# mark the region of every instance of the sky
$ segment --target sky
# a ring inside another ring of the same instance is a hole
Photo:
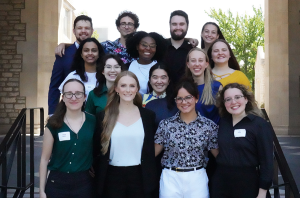
[[[169,18],[172,11],[177,10],[183,10],[189,15],[189,28],[186,37],[198,39],[200,43],[200,34],[203,24],[210,21],[217,22],[210,17],[204,11],[209,12],[212,8],[217,9],[221,9],[226,12],[230,9],[234,16],[238,13],[240,15],[253,15],[252,5],[256,8],[261,7],[264,12],[264,0],[254,0],[250,1],[238,0],[211,0],[207,1],[199,0],[153,0],[149,1],[135,0],[78,0],[69,0],[75,8],[75,14],[85,11],[92,18],[94,28],[108,28],[108,40],[114,41],[121,36],[116,28],[115,21],[121,11],[128,10],[133,12],[138,15],[140,22],[140,26],[137,31],[156,32],[162,35],[166,38],[170,38],[169,25]]]

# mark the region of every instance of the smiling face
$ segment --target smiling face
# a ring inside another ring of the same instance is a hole
[[[150,37],[144,37],[140,42],[137,48],[139,55],[139,62],[142,64],[148,64],[152,62],[152,59],[156,52],[156,43],[154,39]]]
[[[150,79],[150,83],[153,89],[157,95],[159,95],[163,94],[166,90],[166,89],[169,84],[169,79],[168,75],[166,71],[162,69],[157,69],[153,71]]]
[[[174,40],[181,40],[186,36],[187,32],[188,26],[184,17],[176,15],[172,17],[170,23],[170,30],[171,38]]]
[[[206,24],[204,28],[202,33],[201,34],[202,39],[203,37],[204,42],[210,44],[214,42],[215,40],[219,38],[218,30],[216,26],[211,24]]]
[[[136,31],[136,29],[134,25],[134,20],[129,17],[130,16],[127,16],[123,17],[120,21],[120,26],[117,28],[120,33],[122,37],[126,37],[127,35],[132,33]]]
[[[248,101],[247,98],[243,97],[239,97],[244,95],[243,94],[240,89],[234,88],[228,88],[224,93],[224,100],[228,102],[224,102],[226,110],[231,114],[234,116],[246,116],[245,108]],[[230,101],[227,100],[231,99]]]
[[[138,91],[138,88],[137,83],[135,79],[129,76],[122,76],[118,82],[117,87],[115,87],[115,91],[119,94],[120,98],[120,103],[121,101],[125,102],[128,102],[133,101]]]
[[[200,51],[194,50],[189,55],[189,61],[187,62],[187,66],[190,70],[193,76],[194,77],[198,77],[204,75],[204,72],[206,68],[207,68],[209,64],[206,60],[206,57],[204,53]]]
[[[83,104],[86,98],[84,91],[84,88],[82,84],[78,82],[74,81],[66,83],[63,88],[63,93],[73,93],[73,94],[82,92],[83,94],[82,98],[76,98],[74,94],[69,100],[64,94],[63,94],[62,98],[68,110],[74,111],[79,110],[81,110]],[[78,95],[80,95],[79,93]]]
[[[107,81],[112,82],[114,82],[117,76],[121,71],[121,67],[115,59],[111,58],[107,59],[107,60],[105,64],[104,69],[102,73],[105,77]]]
[[[86,42],[83,46],[82,50],[82,54],[81,55],[83,59],[86,62],[84,63],[91,64],[96,64],[96,60],[97,61],[99,57],[99,53],[98,46],[93,42]]]
[[[230,52],[227,45],[223,42],[217,42],[213,45],[211,55],[213,60],[215,64],[222,63],[228,63],[230,57]]]
[[[76,39],[78,42],[79,43],[86,39],[86,38],[90,38],[93,33],[93,28],[92,30],[91,23],[89,21],[81,20],[77,22],[75,26],[75,29],[73,29],[73,32],[76,38]]]
[[[181,112],[181,113],[186,114],[193,112],[195,112],[195,106],[197,102],[197,98],[193,97],[189,99],[187,99],[182,101],[182,103],[177,103],[176,101],[177,107]],[[191,96],[193,96],[184,88],[180,88],[177,95],[177,98],[185,98]]]

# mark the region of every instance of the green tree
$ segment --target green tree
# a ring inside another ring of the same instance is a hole
[[[254,15],[252,16],[246,14],[243,16],[238,16],[240,15],[233,16],[232,12],[228,9],[227,14],[220,9],[219,10],[211,9],[209,13],[205,11],[209,16],[217,21],[222,32],[226,40],[231,46],[236,57],[238,62],[240,63],[241,69],[246,75],[249,79],[254,89],[255,65],[257,50],[257,46],[264,46],[264,19],[261,7],[257,9],[253,6]]]

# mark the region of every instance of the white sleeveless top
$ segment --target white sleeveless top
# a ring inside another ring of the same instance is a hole
[[[111,136],[110,159],[109,164],[113,166],[135,166],[141,164],[141,156],[144,139],[144,130],[143,125],[141,117],[140,119],[131,125],[127,127],[122,124],[117,122],[114,128]]]

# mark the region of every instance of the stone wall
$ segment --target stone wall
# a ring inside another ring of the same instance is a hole
[[[23,55],[18,53],[17,48],[18,42],[26,40],[26,24],[21,22],[21,10],[25,8],[25,4],[24,0],[1,0],[0,3],[0,125],[7,125],[9,126],[13,123],[21,109],[25,107],[26,101],[26,97],[20,95],[20,72],[22,71]]]

